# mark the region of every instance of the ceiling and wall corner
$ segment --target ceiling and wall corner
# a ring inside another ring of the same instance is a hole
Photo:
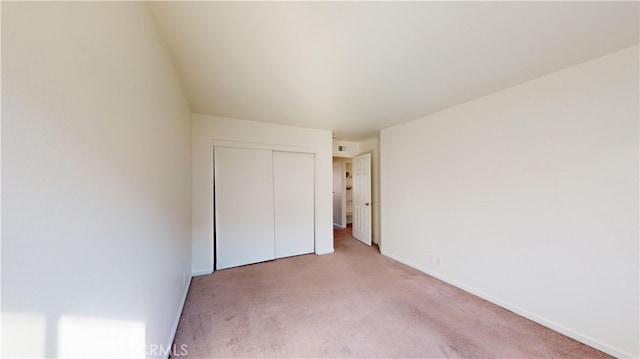
[[[141,344],[165,344],[175,320],[173,311],[184,294],[192,249],[192,271],[209,269],[209,258],[190,245],[189,237],[205,239],[210,219],[201,194],[208,194],[208,141],[215,137],[229,140],[314,145],[318,150],[319,187],[317,221],[330,224],[331,131],[339,141],[361,142],[382,133],[380,174],[391,184],[416,178],[399,176],[406,171],[425,172],[420,155],[408,169],[405,152],[435,145],[437,151],[457,151],[450,141],[475,126],[482,132],[500,119],[501,111],[514,111],[506,101],[481,123],[470,122],[474,111],[460,113],[448,122],[421,120],[420,124],[396,126],[429,115],[444,119],[452,113],[440,111],[477,99],[492,103],[494,93],[558,71],[560,78],[579,64],[638,44],[638,2],[616,2],[150,2],[146,4],[120,3],[2,3],[2,177],[2,295],[3,327],[14,324],[16,338],[27,342],[14,353],[53,357],[77,345],[77,337],[57,338],[58,333],[78,333],[81,328],[110,326]],[[571,307],[554,316],[585,328],[601,341],[621,346],[620,352],[637,353],[629,333],[613,341],[617,329],[609,324],[595,329],[590,316]],[[380,198],[400,201],[402,214],[416,193],[399,192],[401,187],[380,187]],[[557,81],[555,88],[533,92],[533,103],[576,88]],[[332,251],[330,225],[318,227],[319,254]],[[393,242],[387,247],[392,254],[424,254],[425,247],[413,249]],[[383,210],[382,232],[407,219]],[[506,301],[516,302],[520,294],[489,285],[487,289]],[[612,313],[629,327],[628,317],[638,311],[619,309]],[[587,306],[598,300],[585,292],[586,304],[578,296],[575,302]],[[616,286],[631,276],[626,272],[607,285]],[[405,131],[410,143],[396,133],[418,125],[418,131]],[[421,189],[419,194],[433,205],[430,191]],[[442,273],[458,279],[460,267]],[[104,272],[112,263],[119,263],[119,271]],[[613,264],[617,271],[630,264],[620,261]],[[566,214],[571,222],[582,209]],[[440,131],[446,131],[451,137],[433,137]],[[545,130],[534,120],[531,129]],[[600,318],[609,313],[594,307]],[[614,125],[606,131],[624,132]],[[548,158],[533,157],[538,165]],[[548,140],[558,146],[558,136]],[[527,105],[527,96],[516,98]]]
[[[638,43],[638,2],[535,2],[154,2],[149,4],[160,31],[167,42],[194,112],[204,114],[312,128],[332,130],[339,140],[359,141],[377,136],[380,129],[428,115]]]

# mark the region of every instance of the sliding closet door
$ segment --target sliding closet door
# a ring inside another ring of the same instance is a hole
[[[281,152],[273,151],[274,192],[275,224],[275,239],[276,257],[279,258],[310,253],[314,252],[314,212],[314,187],[315,159],[313,154],[305,153]]]
[[[214,160],[215,166],[215,218],[216,268],[221,269],[275,259],[274,236],[274,219],[273,174],[272,151],[252,149],[216,147]]]

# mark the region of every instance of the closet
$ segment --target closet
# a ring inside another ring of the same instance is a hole
[[[346,182],[345,188],[346,200],[346,223],[350,225],[353,221],[353,178],[352,165],[351,161],[345,162]]]
[[[230,147],[214,147],[214,197],[215,249],[216,269],[223,269],[291,256],[314,252],[315,210],[314,199],[315,155],[311,153],[278,151],[265,149]]]

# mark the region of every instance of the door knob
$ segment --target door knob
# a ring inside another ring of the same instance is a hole
[[[368,201],[366,204],[365,202],[365,206],[369,206],[369,205]]]

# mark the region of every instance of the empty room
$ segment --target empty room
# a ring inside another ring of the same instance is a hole
[[[568,1],[263,2],[223,1],[23,2],[1,1],[1,357],[158,358],[270,357],[305,358],[640,358],[640,2],[636,1]]]

